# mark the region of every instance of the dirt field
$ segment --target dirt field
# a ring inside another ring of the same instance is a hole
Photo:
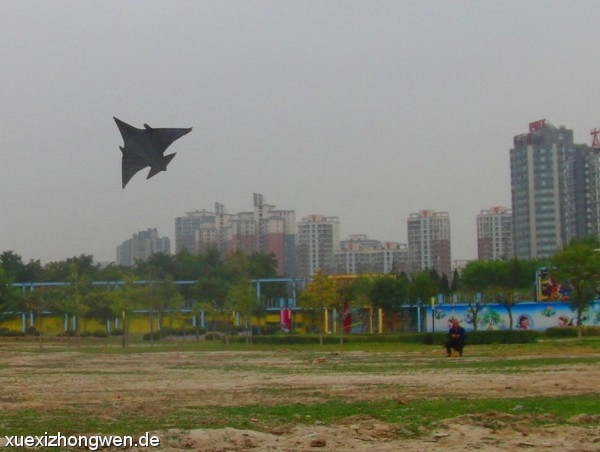
[[[438,348],[421,354],[348,352],[325,353],[284,350],[269,352],[242,351],[205,352],[199,351],[114,354],[69,351],[37,353],[2,345],[0,349],[0,407],[4,413],[31,410],[41,414],[59,408],[77,415],[109,419],[115,412],[160,417],[180,407],[262,405],[322,402],[332,398],[343,398],[348,401],[395,400],[399,406],[409,405],[414,400],[446,398],[451,404],[474,398],[553,396],[598,393],[600,389],[600,372],[597,364],[560,365],[552,368],[532,366],[529,372],[489,372],[461,368],[461,361],[492,359],[485,357],[450,358],[456,366],[450,370],[434,364],[445,359]],[[161,450],[237,451],[250,450],[294,451],[316,450],[395,451],[451,450],[549,450],[600,451],[600,418],[597,414],[581,413],[572,419],[572,426],[532,427],[532,420],[518,415],[518,405],[512,414],[491,411],[482,415],[445,419],[434,431],[416,439],[402,437],[402,426],[388,424],[368,416],[353,416],[331,425],[316,421],[312,423],[290,423],[274,427],[266,425],[259,418],[248,420],[257,427],[251,430],[221,429],[205,429],[202,424],[186,431],[176,427],[155,433],[161,438]],[[360,366],[381,367],[382,372],[363,372]],[[390,372],[386,363],[394,363],[399,371]],[[404,362],[411,363],[405,370],[396,366]],[[40,434],[32,424],[32,434]]]

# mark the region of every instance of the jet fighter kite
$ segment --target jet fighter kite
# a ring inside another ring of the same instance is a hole
[[[139,129],[124,122],[115,117],[113,117],[119,129],[124,141],[124,146],[119,148],[122,152],[122,187],[124,188],[131,178],[139,171],[148,166],[151,168],[147,176],[147,179],[162,171],[166,171],[167,166],[176,154],[163,155],[165,151],[174,141],[190,132],[193,128],[152,128],[144,123],[144,129]]]

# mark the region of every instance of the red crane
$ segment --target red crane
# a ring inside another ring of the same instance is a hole
[[[599,139],[600,130],[596,128],[594,128],[590,133],[591,137],[592,135],[592,140],[591,147],[594,148],[600,148],[600,137]]]

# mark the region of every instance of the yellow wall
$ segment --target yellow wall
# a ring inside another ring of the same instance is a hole
[[[65,315],[52,315],[34,316],[33,320],[28,313],[25,317],[25,328],[33,327],[47,336],[59,335],[64,333]],[[161,318],[163,328],[193,328],[193,317],[191,313],[164,313]],[[294,332],[301,333],[309,332],[308,326],[317,322],[322,323],[322,314],[314,314],[294,311],[292,317]],[[143,313],[135,313],[127,316],[128,328],[129,333],[148,333],[151,329],[150,315]],[[79,324],[79,333],[93,333],[97,331],[107,331],[107,320],[83,318]],[[280,316],[279,311],[269,311],[264,317],[251,317],[251,325],[278,328],[280,324]],[[12,318],[0,320],[0,328],[5,328],[14,331],[23,331],[23,319],[22,314]],[[244,322],[237,316],[218,315],[216,319],[220,322],[232,321],[235,326]],[[122,329],[122,318],[112,319],[108,322],[111,331],[117,328]],[[158,314],[153,314],[152,319],[152,330],[156,332],[159,328]],[[205,318],[205,326],[208,330],[212,329],[212,323],[214,318],[207,314]],[[67,330],[73,330],[72,317],[68,317]]]

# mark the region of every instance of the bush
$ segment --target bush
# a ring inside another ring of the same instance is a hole
[[[150,332],[143,335],[143,340],[149,341],[150,340],[160,340],[161,338],[161,331],[155,331],[151,333]]]
[[[574,326],[568,327],[555,327],[549,328],[545,331],[544,336],[551,338],[571,338],[578,337],[578,327]],[[582,326],[582,336],[600,336],[600,327],[594,326]]]
[[[24,334],[28,336],[40,336],[41,334],[34,326],[30,326],[25,329],[25,333]]]
[[[63,332],[58,334],[58,336],[74,337],[76,335],[76,331],[71,329],[64,331]]]
[[[13,330],[8,329],[8,328],[3,327],[1,328],[0,329],[0,336],[5,337],[21,337],[25,336],[25,333],[21,331]]]
[[[434,333],[413,333],[391,334],[344,334],[344,343],[405,343],[433,345],[443,345],[447,336],[447,332],[438,332]],[[535,331],[504,330],[496,331],[480,331],[467,333],[467,344],[488,344],[529,343],[536,342],[538,338],[543,336],[543,332]],[[292,345],[319,344],[319,335],[311,334],[297,334],[281,333],[272,335],[253,336],[253,344],[285,344]],[[341,335],[323,335],[323,344],[339,344]],[[232,342],[243,342],[245,337],[233,337]]]
[[[396,343],[400,342],[411,343],[423,343],[423,334],[412,334],[404,335],[390,334],[386,335],[374,334],[344,334],[343,339],[345,343]],[[313,334],[300,334],[279,332],[278,334],[266,335],[254,335],[251,341],[255,344],[281,344],[296,345],[319,344],[320,340],[319,335]],[[336,334],[334,335],[323,335],[323,344],[340,344],[340,335]],[[245,336],[232,337],[232,342],[245,342]]]
[[[517,344],[534,343],[545,334],[541,331],[523,330],[494,330],[492,331],[476,331],[467,333],[467,344]]]
[[[111,336],[122,336],[123,334],[123,329],[117,328],[114,329],[110,331],[110,333]]]
[[[108,337],[108,332],[105,330],[97,330],[92,333],[93,338],[94,337],[100,338],[104,338]]]
[[[525,331],[521,330],[484,330],[482,331],[471,331],[467,332],[466,343],[468,345],[497,344],[518,344],[533,343],[543,336],[544,332],[529,330]],[[427,333],[424,342],[425,344],[438,345],[443,345],[448,337],[446,332],[438,333]]]
[[[252,330],[254,336],[259,335],[272,335],[277,334],[281,332],[281,328],[279,324],[264,324],[266,325],[257,326],[253,326]],[[288,333],[282,332],[283,334],[287,334]]]
[[[222,340],[222,336],[220,333],[216,332],[210,332],[205,334],[205,340],[218,341]]]

